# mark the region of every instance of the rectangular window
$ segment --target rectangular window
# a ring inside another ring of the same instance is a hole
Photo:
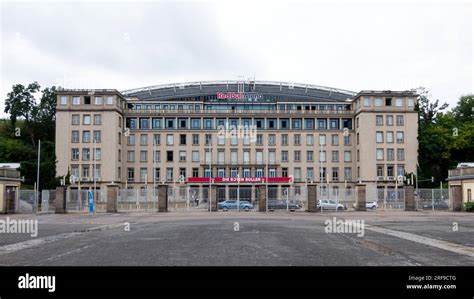
[[[174,143],[174,135],[172,134],[167,134],[167,139],[166,144],[169,145],[173,145]]]
[[[400,131],[398,131],[397,134],[397,143],[404,143],[404,132]]]
[[[394,159],[394,149],[390,148],[388,148],[387,151],[387,160],[389,161],[393,161]]]
[[[96,161],[100,161],[101,159],[101,149],[99,148],[95,148],[94,153],[94,160]]]
[[[326,160],[326,151],[320,151],[319,154],[320,159],[318,160],[321,162],[325,162]]]
[[[97,143],[101,143],[101,132],[100,130],[96,130],[93,132],[94,136],[94,142]]]
[[[225,162],[225,151],[223,150],[219,150],[218,153],[218,164],[224,164]]]
[[[405,157],[404,153],[404,149],[397,149],[397,160],[400,161],[404,161]]]
[[[294,137],[294,145],[300,145],[301,143],[301,135],[299,134],[295,134]]]
[[[185,134],[181,134],[179,135],[180,137],[180,145],[186,145],[187,141],[186,142],[187,137],[186,139],[187,135]]]
[[[394,139],[393,131],[387,131],[386,134],[386,142],[389,143],[393,143],[394,141],[393,137]]]
[[[127,139],[127,145],[135,145],[135,136],[134,134],[130,134]]]
[[[85,143],[89,143],[90,141],[90,131],[83,131],[82,142]]]
[[[173,160],[173,151],[167,151],[167,162],[173,162],[174,158]]]
[[[199,145],[199,134],[193,134],[192,137],[192,144],[195,145]]]
[[[339,168],[337,167],[333,167],[332,170],[332,180],[334,181],[338,181],[339,179]]]
[[[396,106],[398,107],[402,107],[403,105],[403,99],[401,98],[397,98],[395,101]]]
[[[246,150],[244,150],[243,155],[243,160],[244,164],[249,164],[250,162],[250,151]]]
[[[148,145],[148,135],[146,134],[141,134],[140,139],[140,145],[144,146]]]
[[[71,151],[71,160],[77,161],[78,159],[79,161],[79,149],[77,148],[72,148]]]
[[[384,150],[380,148],[377,148],[376,151],[376,159],[379,160],[383,160],[384,158]]]
[[[313,134],[307,134],[306,137],[306,145],[310,146],[314,145],[314,138]]]
[[[392,126],[394,124],[393,121],[393,115],[387,115],[386,118],[386,125],[388,126]]]
[[[275,134],[269,134],[268,145],[271,145],[272,146],[276,144],[276,138]]]
[[[335,146],[339,145],[339,136],[336,134],[335,134],[331,135],[332,146],[333,145],[337,145]]]
[[[72,133],[71,138],[71,142],[74,143],[78,143],[79,141],[79,131],[75,130],[73,130]]]
[[[107,96],[107,99],[106,104],[109,105],[113,105],[113,96]]]
[[[282,134],[281,137],[281,144],[284,145],[288,145],[288,134]]]
[[[331,152],[332,156],[332,162],[339,162],[339,151],[333,151]]]
[[[86,148],[83,148],[82,151],[82,160],[85,161],[89,161],[90,159],[90,149]]]
[[[379,143],[383,143],[383,132],[379,131],[377,131],[376,134],[376,142]]]
[[[161,151],[157,150],[154,151],[154,156],[155,162],[160,162],[161,160]]]
[[[140,181],[143,182],[147,181],[147,168],[140,168]]]
[[[326,145],[326,135],[321,134],[320,136],[319,134],[319,145]]]
[[[186,160],[186,151],[179,151],[179,161],[181,162],[185,162]]]
[[[154,145],[160,145],[161,141],[161,134],[154,134]]]
[[[78,96],[73,96],[72,100],[72,104],[75,105],[80,105],[80,97]]]
[[[382,126],[383,124],[383,116],[381,115],[376,115],[376,125],[378,126]]]
[[[147,162],[147,151],[140,151],[140,162]]]
[[[199,162],[199,151],[192,151],[192,162]]]
[[[171,167],[172,168],[167,168],[166,173],[166,180],[169,181],[173,181],[173,168]]]
[[[152,128],[155,129],[161,129],[162,127],[162,119],[158,118],[153,118],[152,121]]]
[[[307,154],[307,162],[313,162],[314,160],[314,152],[312,151],[308,151],[306,152]]]
[[[281,154],[281,158],[282,162],[288,162],[288,151],[282,151]]]
[[[236,164],[238,163],[238,154],[237,150],[232,150],[231,153],[231,164],[235,165]]]
[[[274,150],[268,152],[268,159],[269,164],[273,164],[272,165],[276,163],[276,151]]]
[[[344,162],[351,162],[351,151],[344,151]]]
[[[94,104],[97,105],[102,105],[102,97],[100,96],[95,96],[94,99]]]
[[[128,168],[127,171],[127,179],[129,182],[133,182],[134,180],[134,168]]]
[[[71,120],[72,121],[72,125],[80,125],[80,115],[76,114],[73,114]]]
[[[344,135],[344,145],[351,145],[351,140],[350,135],[346,135],[345,137]]]
[[[403,126],[404,124],[404,116],[402,115],[397,115],[396,118],[397,126]]]
[[[351,181],[352,179],[352,171],[351,167],[345,167],[344,170],[344,179],[348,181]]]
[[[294,151],[294,161],[296,162],[300,162],[301,160],[301,156],[300,158],[301,154],[301,151]]]
[[[367,107],[371,106],[371,102],[370,98],[365,97],[364,100],[364,106]]]
[[[375,106],[379,107],[383,105],[383,101],[382,98],[375,98],[374,102]]]
[[[68,100],[67,96],[60,96],[60,104],[63,105],[67,105],[67,98]]]
[[[89,115],[84,115],[83,118],[83,125],[90,125],[91,123],[91,116]]]
[[[134,162],[135,160],[135,151],[128,151],[127,154],[127,162]]]

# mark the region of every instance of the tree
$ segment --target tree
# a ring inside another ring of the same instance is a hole
[[[467,122],[472,122],[474,119],[474,95],[470,95],[462,96],[458,102],[456,107],[453,110],[454,116],[456,120],[456,121],[464,123]]]
[[[419,94],[419,98],[415,107],[415,111],[418,111],[419,115],[419,129],[424,127],[424,126],[432,124],[436,122],[439,113],[444,110],[449,106],[446,102],[439,107],[439,100],[433,101],[431,99],[431,94],[423,87],[417,88],[417,93]]]

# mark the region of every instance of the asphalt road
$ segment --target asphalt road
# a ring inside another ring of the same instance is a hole
[[[125,265],[204,266],[261,266],[280,265],[285,266],[300,265],[328,266],[431,265],[474,265],[474,215],[466,213],[429,212],[367,213],[361,212],[317,213],[274,213],[264,214],[256,212],[220,212],[216,213],[119,214],[73,215],[1,215],[0,219],[25,219],[38,220],[38,236],[34,238],[25,234],[0,234],[0,265],[65,266]],[[325,222],[334,218],[338,220],[364,220],[365,227],[363,237],[353,233],[326,233]]]

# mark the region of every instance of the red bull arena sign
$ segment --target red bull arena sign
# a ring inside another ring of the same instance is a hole
[[[216,93],[218,101],[219,100],[242,101],[256,101],[261,100],[263,99],[263,95],[262,93],[252,92],[218,92]]]

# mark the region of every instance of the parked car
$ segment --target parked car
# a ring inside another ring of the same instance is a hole
[[[238,210],[236,209],[238,209],[246,211],[253,209],[253,205],[250,202],[246,201],[239,201],[239,203],[238,204],[237,200],[226,200],[222,202],[219,202],[218,207],[218,208],[224,210],[222,211],[226,211],[232,209]]]
[[[285,209],[286,211],[287,207],[290,211],[294,211],[301,208],[301,206],[293,202],[289,201],[288,206],[286,200],[269,200],[268,205],[268,210]]]
[[[447,203],[443,201],[444,202],[438,202],[434,203],[434,209],[437,210],[445,210],[449,209],[449,207]],[[433,204],[431,203],[427,204],[423,204],[422,208],[428,210],[432,210],[433,208]]]
[[[375,201],[369,201],[367,202],[366,203],[366,209],[374,209],[378,208],[378,203]],[[356,208],[356,203],[353,203],[352,207],[355,208]]]
[[[317,209],[321,209],[321,206],[323,210],[345,210],[348,208],[344,205],[339,203],[335,203],[337,202],[333,200],[318,200],[317,207]]]

